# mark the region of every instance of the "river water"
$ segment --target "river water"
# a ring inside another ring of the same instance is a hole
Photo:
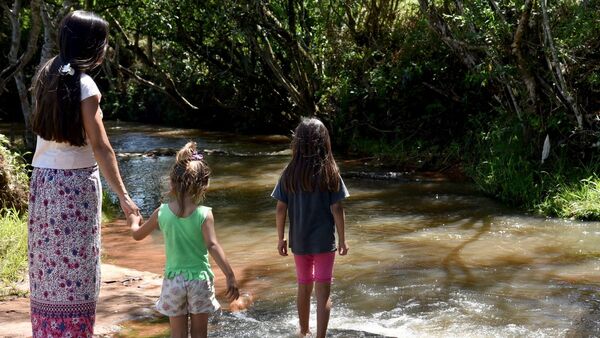
[[[356,161],[337,159],[351,196],[345,201],[349,255],[336,258],[332,296],[334,306],[329,327],[333,337],[561,337],[600,336],[600,223],[539,218],[509,209],[478,193],[470,183],[451,183],[447,180],[397,175],[381,175]],[[254,301],[242,312],[225,311],[210,322],[210,337],[292,337],[297,329],[295,302],[296,285],[292,258],[277,256],[274,218],[275,203],[270,193],[289,157],[288,138],[275,136],[255,137],[108,122],[107,129],[112,143],[118,154],[122,174],[130,193],[147,216],[156,207],[167,187],[166,175],[174,157],[141,155],[150,150],[178,149],[188,140],[197,141],[200,149],[207,149],[207,159],[213,173],[205,204],[213,208],[218,238],[238,276],[245,299]],[[164,261],[161,235],[157,232],[136,257],[114,250],[104,250],[108,260],[123,266],[160,273]],[[127,230],[107,228],[103,231],[125,248],[131,241]],[[222,296],[223,279],[217,279],[217,289],[221,303],[228,308]],[[311,327],[316,331],[313,301]]]

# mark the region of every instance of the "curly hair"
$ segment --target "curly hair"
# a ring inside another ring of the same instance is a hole
[[[191,198],[197,205],[202,201],[208,188],[211,171],[208,165],[205,161],[202,155],[197,152],[197,146],[195,142],[188,142],[185,146],[180,149],[177,154],[175,163],[171,169],[170,178],[172,189],[172,193],[175,197],[179,205],[178,216],[182,216],[184,209],[184,202],[186,197]]]

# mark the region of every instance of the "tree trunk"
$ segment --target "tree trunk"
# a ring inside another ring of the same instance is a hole
[[[241,23],[246,28],[246,34],[248,39],[266,67],[270,69],[278,83],[285,88],[302,115],[315,115],[320,112],[316,102],[315,94],[318,86],[318,70],[309,49],[304,47],[295,31],[296,27],[286,29],[263,1],[255,1],[249,10],[256,12],[256,21],[251,23],[245,22]],[[287,13],[288,24],[297,24],[297,14],[293,6],[293,1],[288,1],[289,7]],[[285,55],[275,53],[272,46],[275,41],[286,50]],[[285,68],[286,64],[290,67],[289,71]]]
[[[429,0],[419,0],[421,12],[427,16],[429,25],[432,29],[452,51],[459,55],[462,62],[468,69],[474,68],[477,63],[477,56],[472,53],[464,42],[455,39],[453,36],[449,26],[443,18],[438,12],[434,2],[430,2]]]
[[[34,145],[34,138],[30,128],[30,118],[32,106],[29,97],[28,87],[25,83],[23,71],[23,66],[28,63],[34,53],[40,29],[39,10],[40,5],[38,0],[31,0],[31,23],[30,36],[27,48],[22,57],[18,59],[18,54],[20,47],[21,33],[21,0],[15,0],[13,4],[13,9],[7,12],[12,26],[11,47],[8,56],[9,63],[14,66],[21,63],[21,66],[16,68],[13,76],[18,93],[25,125],[25,143],[28,149],[33,149]]]
[[[44,42],[42,46],[39,65],[42,65],[52,57],[54,56],[57,49],[56,36],[56,28],[52,21],[51,17],[48,11],[48,5],[45,1],[41,7],[41,17],[43,22],[44,30]]]
[[[548,66],[554,77],[557,81],[554,87],[558,91],[559,97],[564,97],[564,104],[574,115],[576,119],[578,129],[583,129],[583,118],[578,106],[569,89],[563,74],[563,66],[561,63],[553,41],[547,9],[547,0],[542,0],[540,1],[542,12],[542,17],[543,19],[542,23],[547,49],[550,53],[551,59],[548,59]]]
[[[524,83],[527,89],[528,97],[528,104],[530,112],[536,112],[538,103],[537,85],[535,77],[531,72],[529,63],[524,53],[522,45],[524,36],[526,35],[528,29],[528,25],[533,8],[533,0],[526,0],[523,10],[521,14],[511,47],[512,51],[516,58],[518,68]]]
[[[118,69],[126,73],[139,82],[143,84],[161,91],[168,94],[168,97],[174,100],[174,101],[183,111],[188,110],[198,110],[200,109],[185,98],[180,92],[177,85],[170,74],[162,70],[159,65],[156,64],[150,56],[145,53],[143,49],[138,46],[135,46],[129,39],[126,33],[118,21],[114,17],[109,16],[123,40],[124,47],[134,53],[141,62],[154,72],[161,78],[164,88],[148,80],[141,77],[134,72],[124,67],[118,66]],[[115,62],[117,65],[118,61]]]
[[[153,39],[151,35],[148,35],[147,38],[147,52],[148,58],[150,63],[154,63],[153,44]]]
[[[18,52],[20,48],[20,43],[21,29],[19,21],[21,1],[15,1],[13,5],[13,10],[9,9],[7,5],[3,4],[2,6],[8,17],[11,22],[12,28],[11,46],[8,57],[9,61],[9,66],[2,71],[0,75],[0,94],[4,91],[7,83],[20,71],[27,65],[37,50],[37,42],[41,28],[38,14],[40,5],[38,0],[32,0],[30,5],[32,14],[31,19],[31,25],[28,42],[25,51],[21,56],[17,58]]]

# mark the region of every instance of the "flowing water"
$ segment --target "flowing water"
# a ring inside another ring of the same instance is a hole
[[[354,161],[337,159],[352,197],[345,201],[349,255],[336,258],[332,296],[334,305],[329,326],[333,337],[513,337],[600,336],[600,223],[538,218],[508,209],[477,193],[473,185],[442,180],[376,173]],[[210,335],[214,337],[291,337],[297,329],[295,303],[296,284],[292,257],[277,256],[274,218],[275,203],[270,193],[289,157],[287,137],[253,137],[110,122],[107,126],[111,141],[118,154],[122,173],[131,195],[147,216],[156,207],[167,186],[166,176],[174,156],[148,156],[141,153],[158,149],[157,153],[169,154],[190,140],[198,142],[199,148],[207,150],[207,160],[214,172],[205,204],[213,207],[219,240],[238,276],[244,296],[253,301],[246,310],[238,312],[225,311],[211,322]],[[157,231],[137,255],[125,254],[132,240],[126,230],[107,228],[111,241],[117,241],[121,250],[108,250],[108,259],[122,266],[161,273],[163,261],[161,235]],[[222,305],[228,306],[222,296],[223,280],[217,280],[217,287]],[[316,331],[313,301],[311,327]]]

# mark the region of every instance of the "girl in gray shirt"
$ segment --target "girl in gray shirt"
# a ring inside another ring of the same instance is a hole
[[[317,337],[325,337],[331,309],[330,291],[335,253],[338,249],[340,255],[347,255],[348,247],[345,240],[345,220],[344,211],[341,201],[349,195],[332,154],[329,134],[327,129],[321,121],[315,118],[307,118],[300,123],[294,133],[292,143],[292,159],[283,172],[272,194],[274,198],[278,200],[276,208],[276,222],[278,237],[278,251],[280,255],[287,256],[287,242],[284,238],[286,216],[289,216],[289,247],[294,255],[298,285],[297,304],[300,328],[300,336],[310,335],[309,326],[310,300],[314,284],[317,301]],[[338,246],[335,245],[335,230],[338,234]]]

